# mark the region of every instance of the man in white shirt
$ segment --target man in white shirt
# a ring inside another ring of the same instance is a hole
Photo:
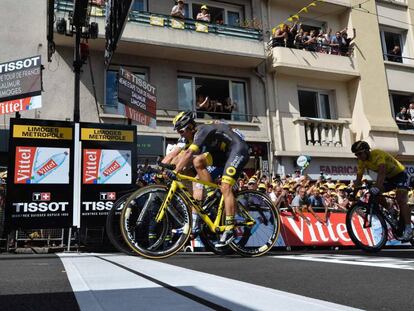
[[[184,1],[182,0],[178,0],[178,4],[173,7],[171,12],[171,16],[184,19],[185,17]]]

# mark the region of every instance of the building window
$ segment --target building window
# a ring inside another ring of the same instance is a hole
[[[178,76],[178,105],[179,110],[190,110],[197,111],[198,118],[217,119],[222,119],[238,121],[247,121],[246,83],[238,80],[212,77],[208,76]]]
[[[382,47],[383,52],[384,56],[384,60],[402,63],[403,61],[404,50],[405,36],[404,32],[399,30],[386,28],[380,31]]]
[[[392,104],[391,108],[394,119],[395,119],[398,126],[401,130],[414,129],[413,123],[411,122],[401,122],[397,120],[397,114],[400,120],[401,119],[405,119],[409,120],[413,118],[414,118],[414,111],[410,111],[410,99],[414,99],[414,95],[394,94],[396,93],[390,95],[392,103]],[[402,111],[402,108],[406,108],[405,117],[401,115]],[[411,107],[414,109],[413,105]],[[413,114],[412,118],[411,114]]]
[[[147,11],[147,0],[134,0],[131,10],[134,11]]]
[[[118,70],[114,69],[106,70],[106,79],[105,96],[104,113],[112,113],[116,114],[119,112],[118,103],[118,86],[117,82]],[[131,71],[135,74],[142,79],[147,80],[147,74],[145,69],[137,69],[125,68]]]
[[[198,13],[201,12],[201,5],[208,5],[209,13],[211,17],[211,23],[216,24],[225,24],[233,26],[240,26],[243,18],[243,6],[229,4],[216,1],[205,1],[201,2],[195,1],[185,1],[189,5],[188,9],[191,9],[190,15],[194,19],[196,19]]]
[[[300,113],[301,117],[305,117],[325,119],[333,119],[333,110],[331,106],[330,96],[329,92],[321,91],[298,90],[299,104]]]

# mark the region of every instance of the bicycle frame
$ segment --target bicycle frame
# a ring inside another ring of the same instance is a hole
[[[390,220],[388,215],[384,210],[387,208],[380,204],[378,198],[375,198],[378,200],[372,199],[370,198],[368,203],[363,204],[368,208],[368,212],[365,214],[363,227],[368,228],[372,226],[372,217],[368,217],[372,214],[372,210],[375,209],[381,214],[386,222],[390,225],[393,230],[397,230],[398,228],[398,220],[394,218]],[[388,196],[382,195],[380,196],[384,198],[389,198],[393,201],[393,205],[395,205],[399,210],[398,202],[393,198]],[[358,203],[361,204],[361,202]]]
[[[225,231],[225,226],[220,224],[224,210],[224,198],[225,197],[221,196],[218,208],[217,214],[214,220],[211,219],[208,214],[203,211],[189,192],[187,188],[183,184],[180,180],[186,180],[202,184],[202,185],[217,189],[219,188],[218,184],[202,181],[196,178],[181,174],[177,174],[178,180],[173,180],[170,187],[167,195],[163,202],[163,203],[155,218],[156,222],[161,222],[170,203],[172,199],[176,192],[180,193],[186,202],[186,204],[193,208],[208,227],[211,232],[217,233]],[[247,225],[251,225],[256,222],[250,216],[247,212],[243,211],[243,214],[249,218]]]

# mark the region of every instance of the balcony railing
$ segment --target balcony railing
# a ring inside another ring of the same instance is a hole
[[[353,52],[354,48],[353,45],[346,47],[341,47],[330,44],[323,44],[317,43],[309,45],[305,45],[301,43],[296,43],[292,46],[290,46],[287,48],[291,48],[301,50],[305,50],[311,52],[326,54],[346,56],[350,57],[353,56]],[[273,38],[269,41],[267,46],[268,50],[270,50],[275,47],[287,47],[285,44],[281,44]]]
[[[299,136],[304,136],[306,146],[329,147],[340,148],[348,146],[349,132],[349,124],[347,121],[333,120],[322,119],[302,118],[297,119],[293,122],[300,124],[304,132]]]
[[[166,15],[141,11],[131,11],[129,17],[129,22],[130,22],[157,27],[163,27],[176,29],[187,30],[203,33],[212,33],[214,34],[258,41],[262,41],[263,39],[262,31],[259,29],[210,23],[198,21],[191,19],[179,19]],[[55,4],[55,10],[59,12],[68,12],[73,11],[73,1],[57,0]],[[95,8],[91,10],[91,14],[97,16],[105,16],[105,7]]]

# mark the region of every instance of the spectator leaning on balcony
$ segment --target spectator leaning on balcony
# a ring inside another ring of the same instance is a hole
[[[400,112],[396,115],[396,119],[397,123],[411,123],[411,121],[408,116],[407,113],[407,109],[403,106],[401,107],[400,108]]]
[[[286,41],[288,37],[289,27],[287,24],[283,24],[282,26],[278,28],[274,34],[273,39],[273,46],[286,46]]]
[[[312,52],[316,51],[317,39],[316,32],[315,30],[311,30],[308,36],[303,39],[305,40],[303,44],[305,49],[308,51],[312,51]]]
[[[303,47],[303,40],[305,36],[305,33],[303,29],[301,27],[295,37],[294,42],[295,47],[298,49],[302,49]]]
[[[343,46],[346,45],[346,42],[342,35],[340,31],[338,31],[334,34],[336,35],[332,37],[330,47],[331,45],[331,54],[338,55],[340,55],[340,51],[343,50]]]
[[[197,97],[196,105],[197,115],[198,118],[204,118],[204,112],[209,111],[209,107],[210,105],[208,96],[204,97],[204,95],[200,94]]]
[[[185,14],[184,1],[182,0],[178,0],[177,3],[178,4],[174,6],[171,11],[171,16],[183,19],[185,18]]]
[[[225,102],[223,108],[223,112],[226,114],[223,117],[224,119],[229,120],[231,119],[231,115],[234,109],[235,109],[235,105],[231,98],[229,97],[228,97]]]
[[[414,124],[414,99],[412,99],[410,100],[409,109],[407,111],[408,116],[411,122]]]
[[[198,21],[210,22],[211,21],[211,17],[209,13],[208,12],[208,7],[206,5],[202,5],[201,7],[201,11],[202,12],[198,13],[197,18]]]
[[[402,62],[402,55],[400,46],[397,45],[396,44],[392,50],[388,52],[387,57],[388,61],[395,62],[403,63]]]
[[[329,54],[330,52],[331,35],[332,29],[330,28],[328,33],[321,31],[317,38],[318,50],[322,53]]]
[[[345,29],[341,32],[344,43],[341,47],[340,45],[340,51],[341,55],[346,56],[351,56],[351,51],[350,47],[352,42],[356,37],[356,30],[357,29],[353,28],[353,36],[352,38],[348,38],[347,29]]]

